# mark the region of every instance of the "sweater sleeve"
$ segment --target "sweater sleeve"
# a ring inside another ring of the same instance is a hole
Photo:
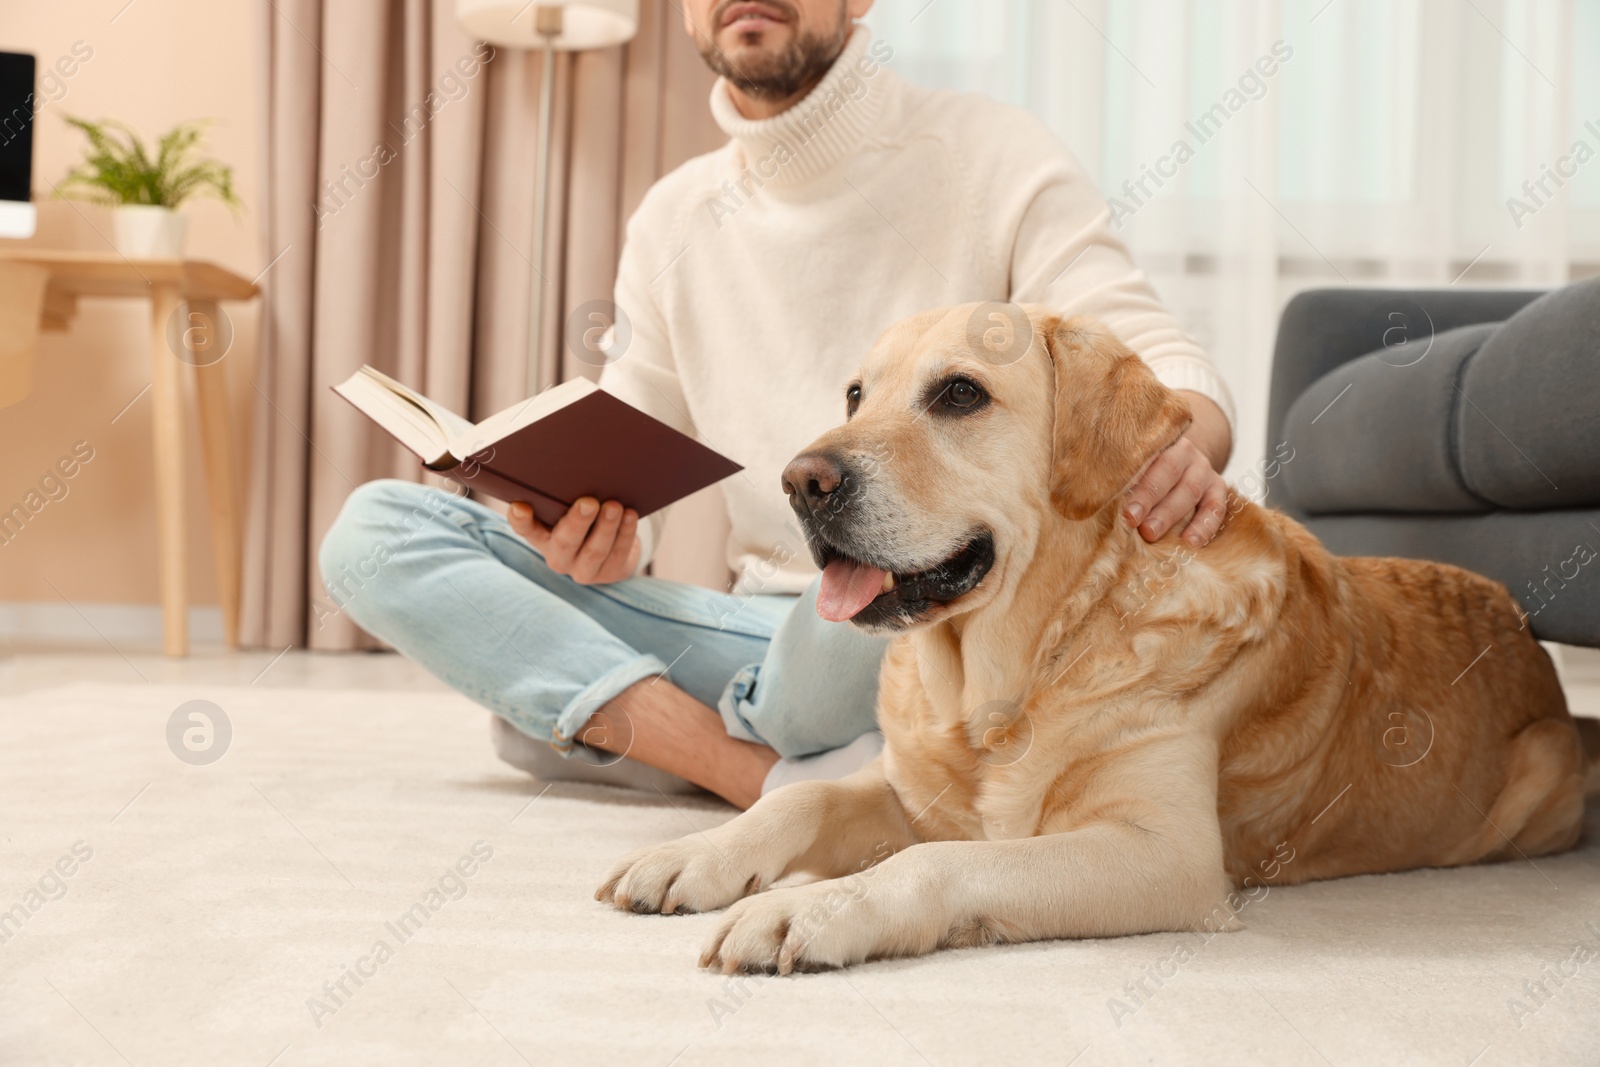
[[[662,310],[648,279],[645,245],[636,238],[632,225],[620,259],[614,294],[616,321],[603,340],[607,363],[599,377],[600,387],[690,437],[699,437],[687,409]],[[653,557],[669,509],[663,509],[641,520],[637,531],[642,545],[638,567],[641,573]]]
[[[1011,299],[1018,303],[1037,303],[1059,308],[1068,315],[1090,315],[1102,321],[1151,367],[1160,381],[1172,388],[1197,392],[1215,402],[1233,427],[1235,415],[1231,393],[1202,348],[1160,301],[1144,273],[1135,266],[1126,246],[1111,230],[1108,204],[1075,158],[1039,123],[1016,140],[1032,158],[1017,171],[1029,176],[1020,192],[1022,205],[1010,251]]]

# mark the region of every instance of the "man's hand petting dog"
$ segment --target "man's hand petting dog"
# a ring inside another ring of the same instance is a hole
[[[1224,466],[1232,443],[1226,418],[1212,400],[1185,390],[1180,393],[1189,404],[1195,419],[1185,434],[1148,464],[1129,489],[1123,511],[1124,517],[1150,543],[1181,525],[1183,539],[1193,547],[1204,547],[1219,533],[1226,516],[1227,486],[1217,468]]]
[[[553,527],[547,527],[535,519],[530,505],[521,502],[513,503],[509,509],[508,520],[513,530],[541,553],[550,569],[583,585],[615,582],[632,576],[637,568],[641,547],[637,533],[639,514],[616,501],[601,503],[590,496],[579,499]]]

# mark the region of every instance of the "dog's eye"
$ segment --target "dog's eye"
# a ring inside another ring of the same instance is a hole
[[[944,391],[943,398],[944,406],[959,410],[967,410],[976,407],[986,398],[982,388],[972,381],[964,378],[957,378],[950,382]]]
[[[854,383],[849,386],[846,393],[847,407],[847,418],[855,414],[860,404],[861,400],[862,392],[860,384]]]

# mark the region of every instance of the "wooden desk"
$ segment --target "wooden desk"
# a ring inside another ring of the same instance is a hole
[[[220,355],[208,358],[205,349],[214,331],[184,332],[181,346],[168,345],[168,322],[182,303],[252,299],[259,291],[255,284],[215,264],[189,260],[129,260],[115,253],[55,252],[19,248],[0,252],[0,258],[34,265],[49,271],[40,326],[47,330],[67,330],[80,297],[130,297],[150,300],[154,452],[164,652],[175,657],[188,654],[184,456],[181,376],[193,365],[209,501],[210,521],[225,641],[237,647],[240,606],[242,507]]]

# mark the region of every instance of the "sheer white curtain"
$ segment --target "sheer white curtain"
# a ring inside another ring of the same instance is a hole
[[[1281,306],[1298,289],[1325,285],[1548,286],[1600,270],[1600,0],[879,0],[866,21],[894,48],[893,66],[912,82],[984,93],[1035,112],[1065,141],[1100,184],[1124,237],[1168,304],[1211,352],[1239,402],[1238,442],[1230,473],[1239,475],[1267,451],[1265,420],[1272,343]]]

